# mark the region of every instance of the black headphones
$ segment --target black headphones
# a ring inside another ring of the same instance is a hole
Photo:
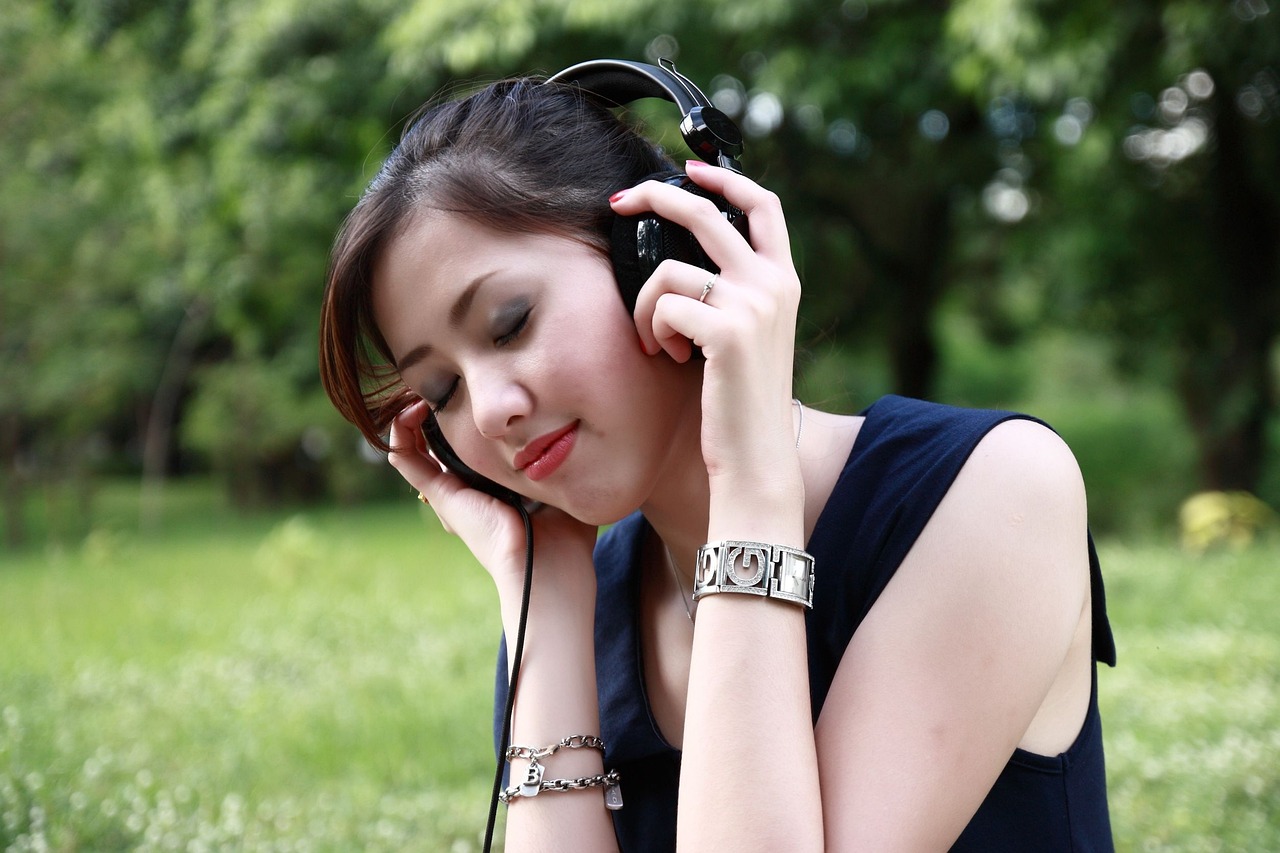
[[[550,77],[546,83],[573,85],[610,106],[621,106],[643,98],[661,98],[675,103],[681,110],[680,132],[689,149],[704,162],[741,172],[738,160],[743,151],[742,134],[731,118],[714,106],[694,83],[676,71],[675,64],[663,58],[658,66],[625,60],[606,59],[581,62]],[[663,260],[673,258],[718,274],[719,268],[710,260],[689,231],[651,213],[636,216],[616,217],[611,236],[611,257],[620,292],[628,309],[633,311],[640,288]],[[684,173],[674,172],[650,176],[712,200],[730,222],[746,236],[748,223],[744,214],[721,197],[699,188]]]
[[[576,64],[550,77],[546,82],[575,85],[615,106],[621,106],[639,99],[650,97],[665,99],[677,104],[682,113],[681,134],[691,150],[706,162],[741,172],[737,159],[743,151],[741,132],[729,117],[711,104],[710,100],[689,79],[677,72],[674,63],[662,58],[658,66],[626,60],[602,59]]]

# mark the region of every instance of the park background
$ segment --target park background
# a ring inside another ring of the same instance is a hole
[[[330,239],[420,102],[512,73],[551,72],[586,58],[672,59],[746,129],[745,169],[783,197],[804,282],[796,389],[806,403],[854,412],[890,390],[955,404],[1021,408],[1046,418],[1072,443],[1087,478],[1121,664],[1100,674],[1116,840],[1120,850],[1280,850],[1280,549],[1271,508],[1280,505],[1280,12],[1267,0],[957,0],[953,2],[766,0],[8,0],[0,17],[0,716],[0,846],[6,850],[477,850],[492,766],[488,709],[498,622],[488,579],[333,412],[318,387],[315,330]],[[673,106],[643,103],[632,112],[682,158]],[[1183,500],[1206,491],[1199,513],[1178,527]]]

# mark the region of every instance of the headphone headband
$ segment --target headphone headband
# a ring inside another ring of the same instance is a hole
[[[695,84],[676,70],[674,63],[662,58],[659,66],[627,60],[603,59],[578,63],[550,77],[546,83],[572,85],[619,106],[644,98],[652,97],[672,101],[682,112],[681,134],[692,151],[704,161],[741,172],[738,160],[743,150],[741,133],[732,119],[716,108]]]

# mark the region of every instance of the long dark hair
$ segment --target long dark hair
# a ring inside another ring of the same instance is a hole
[[[387,246],[424,210],[454,213],[497,231],[561,235],[579,239],[607,255],[613,215],[607,197],[651,174],[673,168],[658,148],[600,104],[573,86],[546,84],[532,77],[498,82],[462,99],[428,107],[413,121],[343,225],[334,243],[323,299],[320,334],[321,382],[334,405],[377,449],[390,450],[384,435],[396,413],[418,398],[400,382],[390,350],[372,318],[372,286],[375,268]]]

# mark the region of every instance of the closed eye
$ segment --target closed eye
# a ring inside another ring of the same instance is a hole
[[[532,309],[530,308],[521,313],[509,329],[494,340],[495,345],[500,348],[508,345],[518,339],[522,332],[527,328]]]
[[[429,397],[427,398],[429,406],[434,414],[438,414],[444,410],[449,402],[453,397],[458,385],[458,380],[455,378],[449,385],[445,392],[441,395],[435,398]]]

